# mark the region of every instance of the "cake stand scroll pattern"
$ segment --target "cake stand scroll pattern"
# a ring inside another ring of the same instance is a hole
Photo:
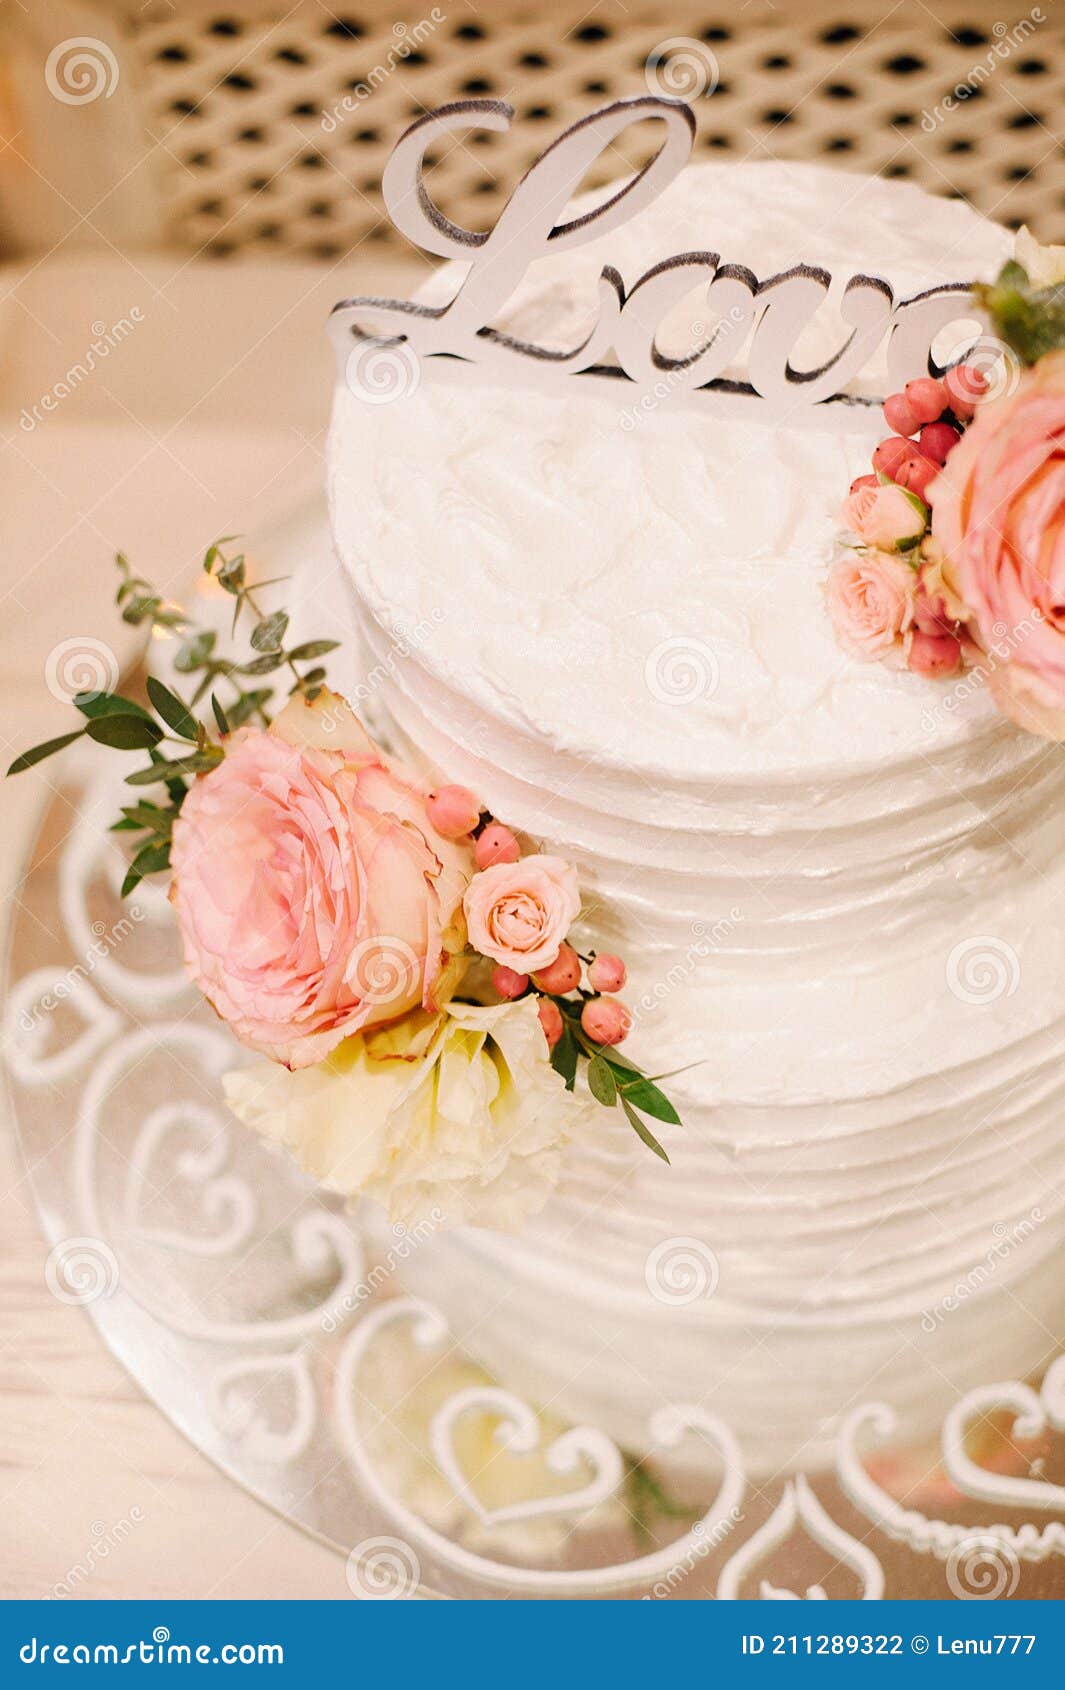
[[[709,1597],[778,1599],[921,1594],[968,1597],[1053,1593],[1065,1552],[1065,1359],[1052,1364],[1038,1389],[1024,1381],[990,1383],[959,1401],[943,1429],[940,1487],[961,1509],[930,1507],[928,1486],[901,1489],[877,1454],[892,1432],[892,1410],[882,1402],[856,1408],[840,1429],[837,1469],[755,1484],[745,1469],[742,1434],[694,1405],[662,1405],[647,1432],[659,1469],[683,1492],[689,1439],[716,1452],[717,1478],[687,1491],[687,1506],[649,1539],[632,1506],[632,1459],[595,1426],[562,1427],[455,1353],[442,1312],[402,1294],[401,1260],[432,1241],[394,1236],[386,1256],[331,1200],[227,1117],[218,1082],[240,1053],[185,986],[165,898],[142,886],[132,912],[117,900],[122,858],[103,830],[113,794],[103,776],[77,794],[78,818],[64,839],[69,794],[47,814],[14,929],[4,1016],[4,1054],[21,1139],[50,1247],[44,1273],[57,1298],[83,1305],[124,1365],[191,1440],[249,1490],[337,1548],[338,1583],[356,1595]],[[993,1470],[971,1452],[971,1429],[996,1417],[1046,1453],[1011,1471]],[[522,1478],[510,1496],[486,1488],[497,1454]],[[479,1427],[488,1462],[471,1461],[470,1427]]]

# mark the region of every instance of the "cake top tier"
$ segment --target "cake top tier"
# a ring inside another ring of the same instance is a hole
[[[494,757],[518,741],[570,757],[586,780],[615,788],[602,802],[622,812],[621,786],[779,783],[856,777],[903,761],[916,766],[991,732],[995,714],[977,686],[951,689],[849,660],[835,644],[822,599],[841,497],[884,428],[878,414],[859,411],[847,433],[725,420],[662,400],[626,409],[625,399],[578,392],[550,393],[476,379],[439,383],[430,370],[403,399],[373,406],[341,382],[335,405],[331,474],[335,535],[365,605],[384,626],[430,629],[410,662],[437,690],[482,712]],[[597,278],[608,261],[630,282],[658,257],[709,247],[761,277],[814,259],[841,279],[862,271],[887,278],[898,296],[995,272],[1011,246],[1008,234],[960,203],[934,199],[912,186],[802,164],[691,165],[633,222],[582,248],[540,260],[527,275],[499,326],[570,344],[595,311]],[[422,294],[431,303],[451,298],[462,272],[449,264]],[[835,346],[844,338],[838,317],[823,330]]]

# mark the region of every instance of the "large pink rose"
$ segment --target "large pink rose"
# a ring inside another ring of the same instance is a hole
[[[489,867],[474,875],[463,900],[472,948],[520,974],[533,973],[552,964],[581,907],[576,869],[562,860],[550,855],[531,855],[514,862]]]
[[[899,555],[871,549],[846,552],[837,559],[830,574],[826,588],[828,608],[838,639],[846,650],[864,661],[895,661],[900,667],[905,661],[904,637],[912,622],[917,586],[916,571]]]
[[[973,421],[930,490],[933,538],[942,552],[944,574],[968,608],[979,644],[995,657],[989,683],[1001,707],[1024,727],[1065,739],[1065,352],[1054,352],[1025,373],[1015,393],[980,405]]]
[[[295,1069],[316,1063],[349,1034],[392,1020],[421,1004],[431,1008],[449,953],[462,950],[464,935],[450,929],[473,867],[470,849],[443,839],[427,823],[424,793],[414,778],[385,760],[343,700],[324,692],[312,705],[297,696],[267,730],[241,729],[230,738],[224,761],[191,787],[173,831],[171,896],[179,919],[187,966],[197,985],[243,1043]]]

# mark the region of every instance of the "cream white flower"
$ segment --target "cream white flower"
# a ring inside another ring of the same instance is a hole
[[[1065,281],[1065,246],[1045,246],[1036,241],[1026,226],[1022,226],[1016,233],[1014,255],[1017,263],[1024,269],[1034,289],[1044,289]]]
[[[542,1208],[559,1177],[562,1149],[587,1105],[572,1096],[551,1065],[534,998],[488,1007],[452,1002],[437,1016],[417,1012],[390,1028],[348,1038],[323,1064],[292,1072],[267,1060],[224,1076],[227,1103],[241,1121],[292,1152],[302,1168],[330,1190],[352,1199],[366,1195],[383,1203],[392,1219],[412,1226],[435,1210],[444,1211],[445,1225],[474,1224],[508,1231]]]

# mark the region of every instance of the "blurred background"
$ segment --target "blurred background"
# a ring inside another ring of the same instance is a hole
[[[474,227],[489,227],[521,171],[563,127],[614,96],[652,91],[691,99],[699,123],[695,157],[811,159],[913,181],[1049,242],[1065,240],[1065,39],[1062,2],[827,0],[632,0],[582,4],[497,0],[392,3],[309,0],[5,0],[0,9],[0,438],[5,544],[0,560],[0,734],[7,755],[62,729],[85,662],[125,667],[136,660],[136,636],[110,608],[116,548],[175,598],[189,590],[205,546],[219,534],[245,534],[253,556],[293,514],[322,545],[324,444],[333,372],[323,325],[331,304],[350,292],[407,292],[426,267],[383,220],[379,185],[388,150],[421,111],[459,97],[500,97],[517,108],[512,132],[461,137],[433,164],[432,191],[452,216]],[[78,1560],[97,1523],[137,1505],[146,1515],[133,1545],[95,1563],[89,1595],[324,1595],[325,1551],[300,1537],[213,1472],[136,1392],[80,1314],[49,1299],[24,1170],[5,1149],[6,1226],[0,1297],[0,1411],[9,1457],[2,1486],[12,1549],[0,1572],[0,1595],[46,1595]],[[36,771],[5,791],[0,873],[17,900],[20,864],[51,776]]]

